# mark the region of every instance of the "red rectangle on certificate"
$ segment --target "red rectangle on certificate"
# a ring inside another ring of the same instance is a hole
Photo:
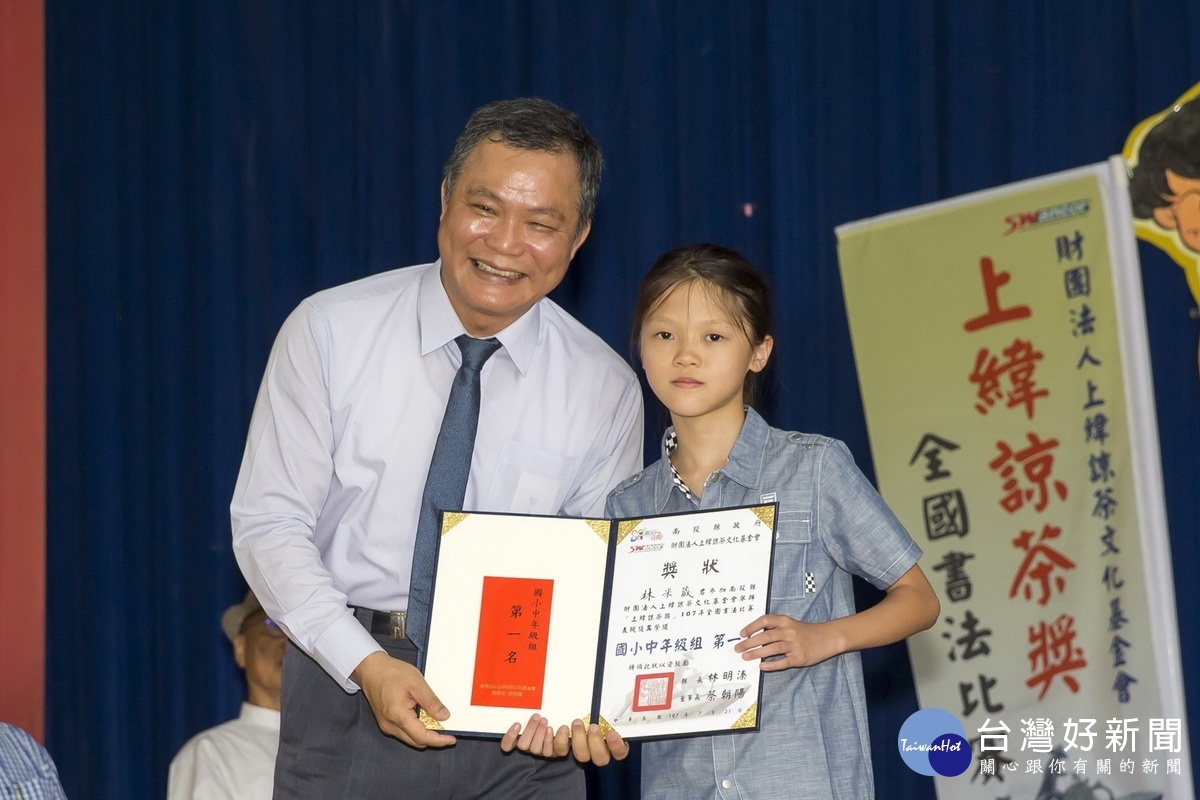
[[[472,705],[534,709],[541,707],[545,672],[553,583],[550,579],[515,578],[484,576],[483,588],[472,692]]]

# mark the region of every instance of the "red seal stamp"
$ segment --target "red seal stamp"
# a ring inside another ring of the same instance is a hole
[[[647,711],[665,710],[671,708],[674,678],[674,672],[644,674],[635,676],[632,710],[636,712]]]

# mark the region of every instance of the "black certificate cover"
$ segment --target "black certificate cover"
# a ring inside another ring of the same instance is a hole
[[[555,727],[579,718],[615,728],[628,740],[754,730],[758,727],[761,674],[756,661],[746,661],[732,649],[745,625],[768,611],[777,505],[763,505],[633,519],[602,520],[482,513],[447,513],[443,517],[426,667],[427,680],[452,713],[444,726],[425,716],[426,724],[464,735],[498,736],[538,712]]]

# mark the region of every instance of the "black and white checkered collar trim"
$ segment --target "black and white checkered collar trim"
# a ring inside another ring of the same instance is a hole
[[[672,428],[668,433],[664,441],[664,446],[667,455],[666,458],[671,470],[674,485],[682,492],[687,499],[693,499],[693,495],[688,487],[679,474],[670,458],[678,446],[678,439],[675,431]]]

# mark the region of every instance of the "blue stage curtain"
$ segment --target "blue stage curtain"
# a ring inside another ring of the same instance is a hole
[[[227,508],[261,371],[278,325],[306,294],[374,272],[434,258],[440,172],[455,137],[472,108],[494,99],[535,93],[576,109],[605,148],[608,165],[593,234],[555,298],[625,354],[634,287],[659,251],[704,239],[740,249],[771,274],[780,311],[774,387],[764,410],[774,425],[839,436],[872,474],[831,228],[848,221],[1104,159],[1119,151],[1128,131],[1200,78],[1200,12],[1190,0],[973,2],[862,0],[839,2],[555,2],[275,2],[255,0],[47,2],[49,413],[49,515],[48,736],[70,797],[132,800],[164,796],[167,762],[190,734],[234,716],[243,690],[217,617],[244,589],[231,553]],[[1155,250],[1142,248],[1187,678],[1200,671],[1200,639],[1187,612],[1200,606],[1190,566],[1200,561],[1200,495],[1194,488],[1200,433],[1196,316],[1180,270]],[[879,798],[931,798],[932,783],[904,768],[895,752],[895,734],[916,703],[903,644],[865,654]],[[593,782],[594,796],[635,797],[636,765]],[[648,455],[655,457],[661,418],[650,399]]]

